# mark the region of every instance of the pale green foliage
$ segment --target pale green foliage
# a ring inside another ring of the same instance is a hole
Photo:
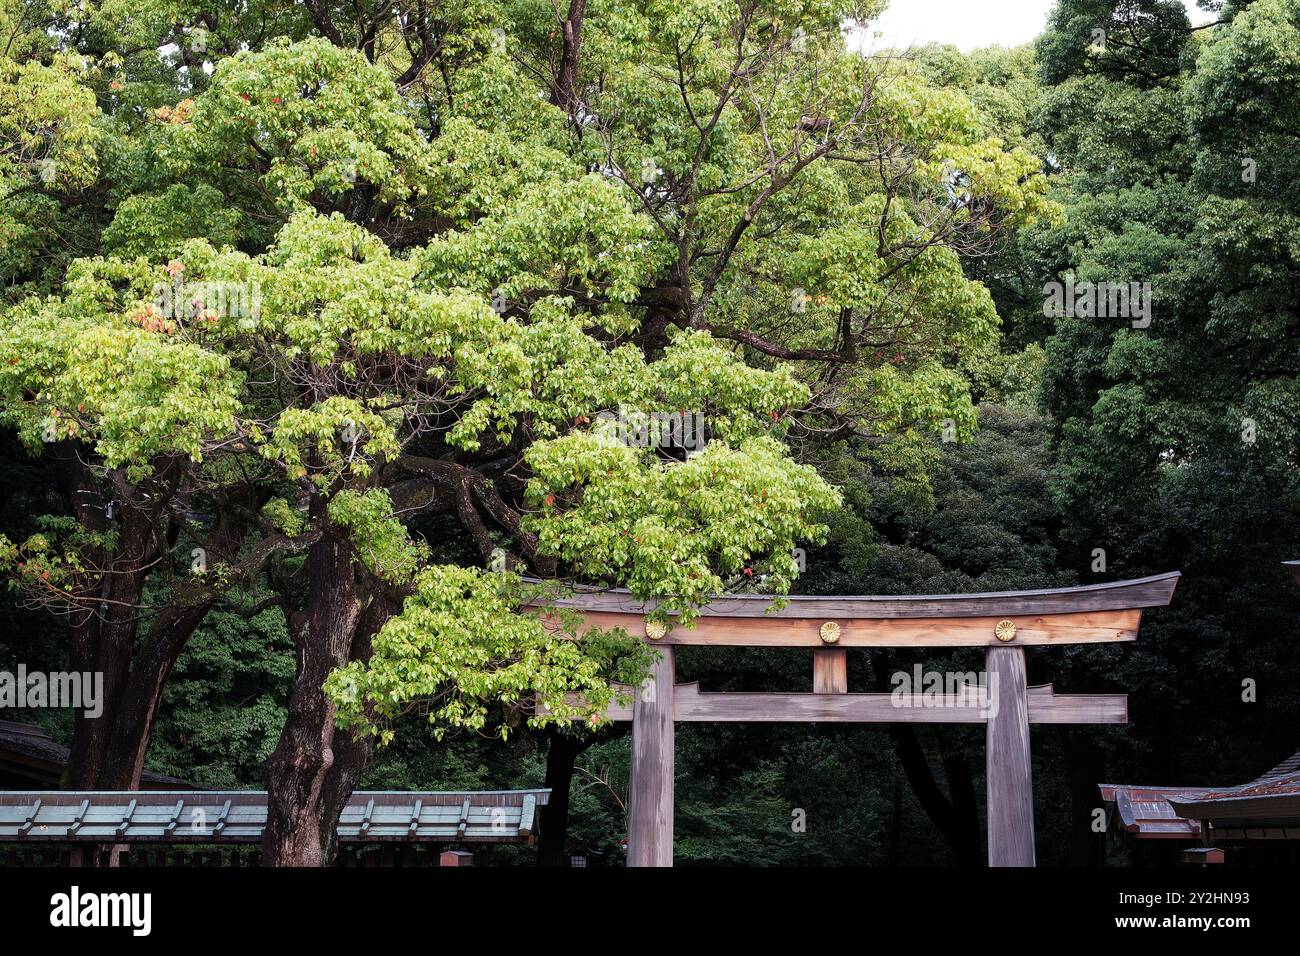
[[[358,400],[332,396],[309,408],[291,408],[283,411],[261,453],[266,457],[282,462],[290,479],[308,477],[322,489],[327,488],[347,471],[362,477],[370,475],[371,461],[377,456],[396,453],[399,447],[395,433],[383,417]]]
[[[206,349],[195,340],[196,333],[154,311],[154,288],[169,279],[162,269],[110,260],[85,260],[69,271],[63,299],[32,299],[10,310],[0,328],[0,354],[10,357],[0,369],[0,421],[15,427],[28,446],[38,449],[42,442],[73,438],[88,442],[109,467],[124,467],[134,478],[149,473],[153,456],[177,452],[199,462],[203,457],[203,443],[211,434],[228,434],[236,413],[241,376],[232,368],[228,357]]]
[[[649,365],[649,396],[655,407],[676,411],[697,410],[706,418],[710,433],[725,441],[732,442],[780,430],[783,418],[793,409],[803,406],[809,398],[809,390],[787,367],[765,370],[746,365],[736,351],[703,332],[677,332],[661,357]]]
[[[189,476],[255,484],[265,535],[345,537],[365,591],[415,589],[375,638],[373,659],[339,670],[327,684],[342,724],[388,733],[391,718],[422,707],[437,726],[486,727],[493,702],[523,709],[536,693],[556,720],[591,716],[609,702],[609,679],[637,680],[646,662],[640,643],[530,612],[516,578],[431,563],[432,550],[409,532],[406,485],[429,481],[485,552],[498,542],[577,579],[627,586],[685,627],[712,595],[737,588],[780,594],[794,586],[794,546],[822,539],[841,494],[783,444],[792,420],[833,410],[857,429],[907,433],[953,417],[964,436],[975,426],[967,383],[996,342],[997,318],[985,288],[966,278],[941,219],[978,232],[983,211],[995,207],[1005,227],[1051,213],[1036,159],[1004,142],[963,94],[931,86],[911,64],[878,65],[845,49],[840,24],[882,5],[769,0],[749,11],[726,0],[593,3],[582,33],[588,119],[572,123],[537,79],[553,49],[553,10],[531,0],[506,8],[474,5],[445,13],[453,23],[420,81],[398,90],[391,76],[403,48],[383,35],[377,62],[321,39],[276,39],[242,52],[231,42],[193,86],[129,84],[114,115],[112,221],[96,250],[117,256],[77,262],[57,297],[28,299],[4,314],[0,346],[20,359],[0,369],[1,417],[34,444],[50,433],[79,441],[108,466],[147,476],[163,456],[196,462]],[[624,441],[610,416],[699,415],[708,444],[690,453]],[[849,316],[863,342],[888,342],[853,354],[834,371],[754,354],[726,333],[751,330],[791,349],[835,350]],[[116,3],[96,15],[138,41],[175,10],[153,5],[135,21]],[[870,129],[897,149],[902,186],[854,152],[871,149]],[[856,130],[833,157],[804,168],[802,159],[828,128]],[[958,167],[972,204],[955,208],[944,185]],[[745,24],[748,68],[738,81],[732,32]],[[777,180],[780,193],[751,217],[745,211]],[[806,290],[806,310],[789,308],[794,287]],[[795,30],[807,41],[797,53],[785,49]],[[158,308],[159,287],[180,310]],[[504,51],[488,31],[502,24]]]
[[[863,430],[885,433],[949,418],[961,421],[963,438],[977,417],[967,390],[952,387],[985,365],[996,350],[998,318],[984,286],[966,276],[951,245],[970,242],[985,229],[1007,230],[1057,215],[1039,159],[1024,147],[1018,130],[1002,133],[961,90],[935,86],[910,59],[868,60],[844,49],[843,19],[866,12],[835,4],[760,4],[752,14],[766,26],[750,36],[752,46],[737,50],[731,32],[750,8],[704,0],[699,3],[619,4],[600,9],[584,34],[584,58],[602,78],[590,109],[601,117],[602,130],[583,139],[592,165],[614,163],[652,206],[659,191],[699,198],[659,207],[656,226],[683,245],[678,259],[706,269],[765,188],[787,176],[831,131],[870,130],[833,153],[852,162],[816,163],[799,171],[796,183],[765,204],[737,243],[730,262],[701,317],[703,323],[752,333],[795,350],[840,349],[847,329],[865,343],[886,343],[861,350],[839,384],[818,387],[823,401]],[[870,383],[880,363],[889,363],[888,387],[877,393],[845,383]],[[722,94],[741,55],[746,55],[744,79]],[[797,35],[798,45],[765,58],[762,43],[780,46]],[[936,367],[959,371],[936,388]],[[959,177],[962,202],[953,201],[952,178]],[[675,86],[680,75],[689,78],[687,91]],[[816,365],[796,369],[820,376]]]
[[[331,521],[346,532],[368,570],[377,577],[393,583],[404,584],[414,578],[418,569],[428,558],[428,547],[421,541],[414,541],[407,534],[399,519],[393,515],[393,505],[386,491],[376,488],[362,493],[346,488],[331,499],[328,506]]]
[[[509,441],[519,416],[526,415],[536,438],[549,438],[582,421],[590,425],[598,412],[612,412],[626,408],[641,412],[697,410],[707,418],[711,432],[724,439],[749,436],[770,428],[779,416],[807,401],[808,391],[787,369],[769,371],[748,366],[733,352],[702,332],[677,334],[660,359],[648,364],[631,344],[608,350],[586,333],[585,324],[554,299],[536,304],[527,326],[507,318],[491,330],[494,338],[467,344],[457,355],[457,385],[483,393],[450,432],[451,440],[466,447],[476,447],[480,432],[494,426],[501,441]]]
[[[270,500],[263,506],[262,513],[271,523],[275,529],[286,535],[299,535],[305,527],[305,518],[301,512],[294,509],[292,505],[283,498],[276,497]]]
[[[218,64],[210,89],[179,116],[166,114],[176,131],[159,152],[180,172],[233,165],[256,170],[265,189],[285,208],[300,208],[312,199],[349,192],[358,181],[374,185],[382,198],[402,205],[425,193],[429,173],[429,152],[386,72],[368,63],[359,51],[342,49],[321,38],[294,43],[274,42],[259,51],[241,53]]]
[[[884,432],[898,431],[919,426],[928,426],[928,430],[938,432],[945,417],[955,424],[957,440],[970,440],[978,423],[977,412],[968,402],[969,383],[959,372],[931,362],[914,369],[907,375],[902,375],[894,366],[887,364],[860,372],[847,386],[846,391],[867,410],[867,415]]]
[[[583,414],[592,415],[597,409],[613,407],[636,396],[646,377],[645,364],[639,350],[630,345],[608,350],[586,332],[587,322],[574,315],[564,300],[547,299],[535,304],[527,324],[510,317],[494,322],[480,339],[469,340],[457,351],[457,388],[482,394],[465,412],[449,434],[449,441],[466,448],[478,448],[480,434],[492,428],[502,441],[508,441],[522,415],[526,417],[535,436],[552,437]]]
[[[238,209],[230,206],[220,191],[205,183],[193,187],[177,184],[157,194],[131,195],[119,206],[112,222],[105,229],[101,238],[106,251],[121,258],[144,257],[153,260],[167,259],[179,254],[186,239],[202,237],[218,247],[235,244],[244,232],[244,216]]]
[[[33,60],[20,64],[0,57],[0,196],[6,198],[22,186],[35,183],[50,189],[70,189],[86,185],[95,178],[97,159],[95,145],[101,134],[96,122],[99,114],[93,93],[80,82],[87,63],[79,56],[59,54],[49,66]]]
[[[527,185],[573,177],[578,170],[570,157],[545,141],[547,137],[532,129],[532,139],[519,140],[528,132],[511,131],[498,124],[490,128],[480,127],[466,116],[453,116],[445,124],[440,135],[431,145],[431,202],[458,228],[464,228],[484,217],[505,209],[518,198],[520,190]]]
[[[514,575],[435,564],[421,572],[401,614],[387,622],[375,637],[370,664],[353,663],[331,674],[325,688],[337,708],[336,721],[340,726],[363,728],[389,741],[394,731],[382,726],[389,720],[410,711],[425,713],[440,735],[447,727],[484,728],[488,718],[487,701],[499,701],[513,710],[531,710],[535,700],[547,711],[527,719],[532,726],[583,717],[595,722],[613,698],[609,677],[633,679],[645,665],[647,650],[620,629],[608,632],[592,629],[579,634],[573,615],[557,615],[544,620],[540,611],[523,609],[531,594]],[[565,699],[572,692],[584,697],[580,706]],[[496,729],[503,738],[510,730],[507,722]]]
[[[559,555],[590,577],[621,579],[637,596],[665,598],[660,612],[680,612],[683,624],[692,621],[696,607],[727,588],[728,579],[753,580],[765,574],[769,588],[777,594],[787,592],[797,571],[792,552],[798,540],[823,538],[826,529],[815,518],[840,503],[840,497],[812,468],[792,462],[781,445],[772,438],[749,438],[733,449],[717,441],[683,462],[653,461],[652,451],[633,448],[605,435],[576,433],[534,445],[526,458],[534,473],[528,494],[543,510],[527,519],[546,551]]]
[[[307,211],[292,218],[279,233],[256,277],[263,285],[263,307],[258,320],[264,334],[281,342],[285,359],[304,355],[320,366],[328,365],[337,353],[350,350],[361,356],[391,352],[414,359],[449,357],[460,346],[490,332],[495,319],[485,301],[455,292],[440,292],[416,284],[413,264],[393,256],[381,240],[336,214],[326,218]]]
[[[1012,47],[995,46],[963,52],[953,45],[930,44],[912,51],[912,55],[927,79],[933,84],[960,89],[968,96],[982,119],[981,126],[987,135],[1003,136],[1014,145],[1026,145],[1033,141],[1035,152],[1041,152],[1041,145],[1032,139],[1027,129],[1031,111],[1035,106],[1042,88],[1039,82],[1039,69],[1031,44]]]
[[[114,533],[87,532],[71,518],[64,516],[41,516],[36,523],[42,530],[18,544],[0,534],[0,569],[13,576],[16,584],[27,589],[29,593],[48,594],[73,587],[79,575],[86,571],[82,557],[85,549],[112,547],[116,537]]]
[[[104,133],[94,93],[86,84],[102,67],[73,53],[46,51],[50,38],[33,29],[42,12],[39,0],[29,0],[21,5],[7,0],[0,9],[0,37],[5,38],[0,57],[0,274],[3,278],[3,299],[14,300],[31,291],[50,289],[63,278],[52,260],[72,258],[67,250],[80,236],[68,219],[76,217],[64,204],[90,188],[100,171]]]
[[[593,174],[573,180],[547,180],[525,187],[502,211],[478,222],[473,229],[463,232],[454,230],[432,242],[424,252],[424,276],[436,285],[465,287],[488,294],[496,291],[508,301],[555,287],[562,278],[585,293],[617,303],[631,301],[662,262],[656,261],[651,245],[652,231],[648,219],[631,211],[625,194],[617,185]]]

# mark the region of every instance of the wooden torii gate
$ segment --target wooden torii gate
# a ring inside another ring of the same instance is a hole
[[[582,612],[585,627],[624,627],[661,651],[643,687],[628,691],[632,705],[610,707],[608,718],[633,722],[628,824],[628,866],[671,866],[673,861],[674,731],[675,721],[986,723],[988,860],[990,866],[1034,866],[1035,860],[1029,723],[1126,723],[1127,695],[1056,695],[1051,686],[1027,687],[1024,646],[1098,643],[1136,640],[1142,608],[1167,606],[1178,581],[1178,571],[1153,577],[1071,588],[961,595],[792,597],[781,611],[769,612],[770,596],[719,597],[703,609],[694,628],[666,627],[645,617],[654,608],[622,590],[590,590],[554,603]],[[847,693],[847,649],[862,647],[969,647],[986,647],[986,692],[948,694],[936,701],[931,694]],[[813,652],[813,693],[702,693],[696,683],[675,685],[674,647],[686,645],[812,648]]]

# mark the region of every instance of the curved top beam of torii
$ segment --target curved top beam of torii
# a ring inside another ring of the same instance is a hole
[[[1136,639],[1142,608],[1168,606],[1180,576],[1178,571],[1151,577],[1067,588],[966,594],[887,596],[790,596],[781,610],[771,610],[771,595],[720,596],[702,609],[694,627],[673,627],[661,636],[644,618],[657,607],[656,602],[643,602],[624,589],[580,589],[571,596],[554,601],[555,606],[581,611],[588,626],[607,628],[621,626],[633,634],[644,634],[651,643],[735,646],[985,646],[1111,642]]]

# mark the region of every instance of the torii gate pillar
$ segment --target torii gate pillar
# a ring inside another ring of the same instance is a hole
[[[632,760],[630,774],[628,815],[628,866],[641,867],[673,866],[674,773],[675,769],[674,708],[673,699],[675,672],[672,646],[658,648],[660,656],[644,684],[637,690],[633,707],[632,736]]]
[[[1022,646],[988,647],[986,654],[986,670],[989,677],[989,694],[996,701],[986,725],[987,813],[988,864],[993,867],[1033,867],[1035,863],[1033,800],[1025,655]]]

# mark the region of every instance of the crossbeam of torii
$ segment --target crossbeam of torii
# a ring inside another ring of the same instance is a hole
[[[611,706],[609,719],[633,721],[628,821],[628,866],[671,866],[673,857],[674,723],[680,721],[986,723],[988,857],[990,866],[1033,866],[1035,861],[1029,723],[1121,723],[1127,720],[1126,695],[1056,695],[1050,685],[1029,688],[1023,647],[1136,640],[1142,609],[1168,605],[1180,574],[1176,572],[1149,578],[1071,588],[961,595],[792,597],[781,611],[770,612],[770,596],[722,596],[703,608],[694,628],[666,628],[645,618],[655,608],[622,590],[589,590],[554,603],[582,612],[585,627],[623,627],[661,649],[660,657],[630,706]],[[986,647],[986,691],[964,686],[942,696],[847,693],[847,647]],[[813,693],[704,693],[694,684],[674,685],[674,647],[681,645],[800,647],[813,649]]]

